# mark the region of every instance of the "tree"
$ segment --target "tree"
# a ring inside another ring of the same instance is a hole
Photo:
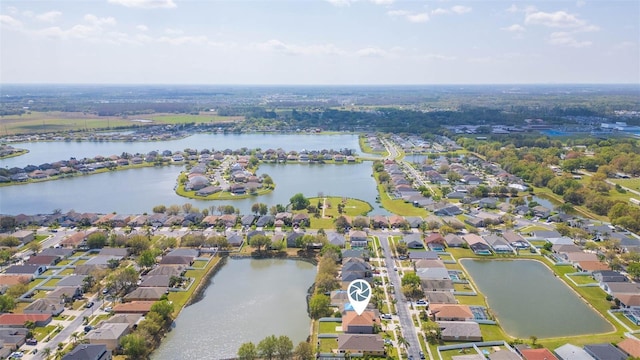
[[[338,216],[340,217],[336,218],[334,223],[336,229],[338,233],[344,234],[349,227],[350,225],[347,219],[343,216]]]
[[[427,341],[432,344],[436,343],[439,339],[441,334],[441,330],[439,325],[435,322],[424,322],[423,324],[423,328]]]
[[[270,238],[265,235],[256,235],[251,238],[251,239],[249,243],[251,246],[256,248],[258,252],[260,252],[262,247],[268,247],[271,242]]]
[[[322,317],[331,315],[332,312],[330,308],[330,299],[328,296],[321,294],[314,294],[309,301],[309,312],[312,319],[318,319]]]
[[[144,268],[149,268],[153,266],[156,262],[156,251],[155,251],[151,249],[147,249],[149,250],[145,250],[138,256],[137,261],[138,265]]]
[[[283,360],[290,359],[292,355],[293,348],[293,344],[291,340],[288,336],[282,335],[277,338],[276,348],[278,359]]]
[[[155,213],[165,213],[167,209],[165,205],[156,205],[158,206],[154,206],[152,210],[154,214]]]
[[[258,353],[260,357],[268,360],[272,360],[274,356],[275,356],[277,352],[277,348],[278,338],[274,335],[270,335],[265,338],[258,343],[257,347]]]
[[[171,323],[172,319],[172,315],[174,310],[174,306],[173,303],[167,300],[161,300],[154,303],[151,308],[151,311],[159,314],[164,321],[165,325]]]
[[[15,299],[8,295],[0,295],[0,312],[8,312],[14,309],[16,304],[15,303]]]
[[[302,341],[297,346],[294,352],[295,357],[299,360],[310,360],[315,359],[315,356],[314,351],[312,347],[308,342]]]
[[[401,283],[403,286],[406,285],[411,285],[420,286],[421,283],[420,278],[417,274],[413,273],[406,273],[402,278]]]
[[[107,278],[107,287],[115,290],[115,293],[120,293],[124,294],[134,287],[135,287],[139,277],[138,273],[133,267],[129,266],[128,267],[122,268],[110,273],[110,274]]]
[[[631,262],[627,267],[626,271],[635,279],[636,279],[640,278],[640,262]]]
[[[238,350],[237,354],[239,359],[242,360],[254,360],[258,358],[258,353],[255,345],[252,342],[242,343]]]
[[[130,248],[133,255],[139,255],[143,251],[150,247],[150,242],[145,236],[136,234],[129,237],[129,238],[126,242],[126,246]]]
[[[406,255],[408,251],[408,247],[405,241],[400,241],[396,243],[396,252],[400,255]]]
[[[301,193],[298,193],[289,199],[293,210],[300,210],[305,209],[310,205],[310,201]]]
[[[13,298],[17,298],[26,293],[29,289],[27,284],[21,283],[22,284],[17,284],[12,286],[7,289],[5,294]]]
[[[43,356],[48,360],[50,356],[52,351],[51,348],[45,347],[42,351]]]
[[[27,246],[29,250],[36,254],[40,251],[42,247],[39,241],[31,241]]]
[[[122,347],[124,353],[131,359],[135,360],[140,359],[144,359],[147,357],[149,350],[144,337],[136,333],[125,335],[125,336],[121,338],[120,343]]]

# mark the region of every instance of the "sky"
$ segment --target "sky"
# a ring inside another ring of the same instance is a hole
[[[0,83],[119,84],[246,84],[266,85],[487,84],[640,83],[640,0],[507,1],[405,0],[21,0],[1,0],[0,5]]]

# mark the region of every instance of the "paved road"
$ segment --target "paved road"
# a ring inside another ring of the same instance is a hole
[[[395,263],[392,257],[392,253],[387,238],[389,234],[382,232],[376,232],[374,235],[378,237],[384,253],[385,262],[390,281],[394,288],[394,297],[397,299],[396,308],[401,328],[402,336],[406,339],[409,344],[407,351],[409,355],[412,355],[414,359],[419,359],[420,345],[417,333],[409,311],[408,302],[404,300],[404,296],[402,293],[401,280],[399,274],[394,269],[394,265]]]

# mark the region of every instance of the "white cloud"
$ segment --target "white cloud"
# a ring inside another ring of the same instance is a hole
[[[12,29],[20,29],[22,26],[22,22],[8,15],[0,15],[0,25],[7,28]]]
[[[518,24],[514,24],[507,27],[502,28],[500,29],[506,31],[511,32],[518,33],[526,31],[526,29],[522,26]]]
[[[7,10],[10,14],[14,14],[14,15],[18,13],[18,9],[17,8],[13,6],[9,6],[8,8],[7,6]]]
[[[437,8],[431,11],[432,16],[433,15],[440,15],[449,14],[450,12],[449,10],[441,8]]]
[[[543,25],[548,27],[571,28],[581,27],[586,25],[585,21],[572,14],[562,11],[558,11],[551,13],[550,13],[540,11],[527,14],[525,18],[525,24]]]
[[[470,7],[460,5],[456,5],[456,6],[451,7],[451,11],[452,11],[457,14],[461,14],[468,13],[472,11],[472,8]]]
[[[62,14],[60,11],[49,11],[35,16],[38,20],[51,23],[56,21]]]
[[[379,48],[375,47],[367,47],[356,51],[356,55],[360,57],[383,57],[387,55],[387,52]]]
[[[592,45],[592,41],[579,41],[574,38],[572,33],[566,32],[555,32],[550,35],[549,43],[560,46],[565,46],[577,48],[581,48],[588,47]]]
[[[158,37],[157,42],[170,44],[171,45],[197,44],[203,44],[207,42],[207,38],[204,36],[181,36],[173,37],[167,36],[163,36],[159,38]]]
[[[84,16],[84,20],[90,24],[96,27],[100,27],[103,25],[107,25],[112,26],[116,24],[116,20],[112,17],[108,17],[100,18],[92,14],[87,14]]]
[[[583,0],[577,0],[576,2],[576,6],[578,7],[582,7],[587,4],[586,3],[584,0]]]
[[[505,10],[510,13],[514,13],[519,11],[519,8],[514,4],[513,4],[508,8]]]
[[[324,0],[327,2],[333,5],[333,6],[342,7],[347,7],[357,2],[361,2],[364,0]],[[396,0],[369,0],[367,1],[376,5],[389,5],[393,4]]]
[[[141,24],[142,25],[137,25],[136,28],[138,30],[144,32],[148,31],[150,29],[146,26]]]
[[[156,8],[173,8],[178,7],[173,0],[108,0],[109,3],[121,5],[126,7],[135,8],[153,9]]]
[[[324,44],[302,45],[288,44],[276,39],[272,39],[263,43],[256,44],[253,46],[263,51],[278,52],[290,55],[325,55],[329,54],[336,55],[345,54],[345,52],[332,44]]]
[[[170,35],[180,35],[184,34],[184,31],[177,29],[167,28],[164,30],[165,34]]]
[[[415,23],[423,23],[429,21],[429,14],[425,12],[426,13],[414,13],[409,11],[403,10],[392,10],[387,12],[387,15],[394,17],[401,17],[410,22]]]

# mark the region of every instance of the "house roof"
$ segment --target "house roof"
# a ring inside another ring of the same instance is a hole
[[[421,268],[446,268],[446,266],[442,260],[438,259],[434,260],[430,259],[419,259],[421,260],[416,260],[414,265],[416,269]]]
[[[121,323],[128,324],[130,328],[141,320],[143,319],[143,315],[141,313],[125,314],[127,313],[123,314],[117,314],[108,319],[103,322],[108,323]]]
[[[193,260],[193,257],[189,256],[172,256],[166,255],[168,256],[165,256],[161,259],[160,264],[169,264],[186,265],[190,265]]]
[[[502,349],[490,354],[489,354],[488,358],[491,360],[521,360],[521,357],[514,352],[507,350]]]
[[[58,256],[50,255],[35,255],[37,256],[32,256],[24,263],[30,265],[32,264],[37,265],[50,265],[54,263],[55,261],[59,259],[59,257]]]
[[[165,287],[139,287],[133,291],[128,294],[124,296],[123,300],[126,301],[134,299],[157,300],[161,298],[165,293],[168,289]]]
[[[434,251],[410,251],[409,253],[409,257],[411,260],[424,259],[432,259],[430,260],[438,259],[438,253]]]
[[[604,270],[609,268],[607,264],[598,260],[594,261],[580,261],[578,264],[582,270],[587,271]]]
[[[421,279],[441,279],[443,280],[450,279],[449,273],[447,269],[443,267],[432,267],[428,268],[416,268],[416,275]]]
[[[102,323],[99,327],[89,332],[86,336],[87,339],[92,340],[109,340],[118,339],[126,333],[129,329],[128,324],[118,323]]]
[[[441,333],[443,337],[459,337],[463,338],[468,337],[482,337],[481,331],[479,326],[476,322],[464,321],[439,321],[438,324],[442,330]]]
[[[584,349],[586,352],[597,360],[626,360],[627,356],[624,352],[609,343],[603,343],[599,344],[589,344],[584,346]]]
[[[161,275],[176,276],[180,276],[183,270],[180,266],[166,265],[159,265],[147,273],[147,275]]]
[[[579,347],[572,344],[566,344],[555,349],[555,353],[559,359],[564,360],[593,360],[593,357],[589,355],[586,351]]]
[[[39,322],[45,322],[52,319],[51,314],[16,314],[6,313],[4,314],[0,314],[0,325],[12,325],[23,326],[26,321]]]
[[[380,352],[384,351],[384,342],[382,338],[379,334],[340,334],[338,337],[338,346],[339,350],[344,351],[350,350],[360,352]]]
[[[30,282],[31,278],[29,275],[19,275],[1,274],[0,277],[0,285],[9,285],[26,284]]]
[[[74,287],[82,286],[86,277],[86,275],[69,275],[60,280],[56,285],[56,286],[61,287]]]
[[[450,318],[469,319],[473,319],[474,315],[468,305],[450,304],[430,304],[429,307],[433,315],[437,318]]]
[[[126,257],[128,254],[128,249],[124,248],[116,248],[104,247],[106,248],[102,248],[98,254],[99,255],[104,255],[115,256]]]
[[[360,316],[354,311],[347,311],[345,315],[342,318],[342,326],[344,331],[350,326],[367,326],[372,327],[374,323],[377,323],[377,318],[374,311],[364,311]]]
[[[143,287],[168,287],[169,285],[171,276],[169,275],[148,275],[143,278],[143,279],[140,285],[138,286]]]
[[[166,256],[177,256],[190,257],[194,258],[198,257],[200,253],[197,249],[185,248],[176,248],[167,254]]]
[[[112,309],[116,313],[141,313],[143,314],[149,312],[151,308],[155,301],[133,301],[130,302],[118,304]]]
[[[519,350],[525,360],[557,360],[557,357],[549,350],[545,348],[541,348],[537,349],[523,349]]]
[[[79,344],[72,350],[68,353],[63,356],[62,360],[95,360],[102,359],[104,354],[108,352],[106,345],[102,344]]]
[[[61,312],[64,310],[64,306],[61,304],[59,299],[47,298],[40,298],[42,299],[37,299],[25,307],[24,311],[27,313],[39,312],[42,313],[51,313],[56,314]]]
[[[424,291],[425,295],[430,304],[456,304],[457,302],[456,298],[451,292],[447,291]]]
[[[5,270],[5,274],[18,274],[31,275],[35,273],[42,265],[32,264],[28,264],[30,265],[13,265],[9,267]]]
[[[626,338],[626,339],[622,341],[617,344],[617,347],[625,352],[631,356],[631,357],[638,358],[640,357],[640,340],[639,340],[635,338]]]
[[[620,302],[626,306],[631,307],[636,307],[640,306],[640,294],[615,294],[615,296]]]

